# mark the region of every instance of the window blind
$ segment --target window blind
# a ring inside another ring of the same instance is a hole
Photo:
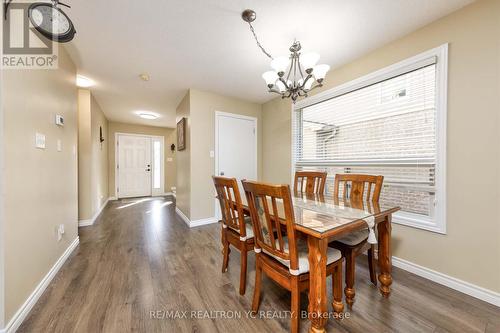
[[[385,176],[381,199],[382,204],[399,205],[404,213],[428,220],[434,219],[434,206],[436,187],[435,171],[437,154],[436,115],[436,58],[432,58],[424,62],[408,68],[393,75],[370,82],[327,100],[293,111],[293,157],[295,170],[323,170],[328,172],[327,193],[333,193],[333,184],[335,173],[355,173],[381,175]]]

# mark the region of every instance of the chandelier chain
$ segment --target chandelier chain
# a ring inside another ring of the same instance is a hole
[[[257,35],[251,23],[252,22],[248,22],[251,31],[254,37],[258,47],[259,47],[264,54],[272,60],[273,60],[273,58],[265,49],[261,44],[258,39]]]

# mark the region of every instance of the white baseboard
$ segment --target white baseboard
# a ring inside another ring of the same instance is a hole
[[[108,201],[115,201],[118,199],[116,197],[112,196],[113,197],[109,197]]]
[[[110,200],[114,200],[114,198],[110,197],[105,201],[99,209],[94,215],[91,219],[81,220],[79,220],[78,225],[78,227],[84,227],[93,225],[95,222],[95,221],[101,213],[105,207],[106,207]]]
[[[205,225],[216,223],[219,221],[215,218],[216,217],[191,221],[177,206],[176,208],[176,212],[181,218],[188,226],[188,227],[192,228],[200,226]]]
[[[78,235],[65,251],[38,285],[22,306],[18,310],[2,332],[3,333],[14,333],[20,326],[26,318],[33,307],[37,302],[44,292],[47,287],[71,254],[78,245],[79,241]]]
[[[213,224],[218,222],[218,220],[214,217],[211,218],[201,219],[193,221],[190,222],[190,228],[196,227],[204,225]]]
[[[393,257],[392,260],[393,266],[400,268],[414,274],[463,293],[500,307],[500,293],[495,292],[479,286],[470,283],[427,268],[397,257]]]

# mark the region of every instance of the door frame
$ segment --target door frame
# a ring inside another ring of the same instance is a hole
[[[214,160],[214,175],[219,175],[219,158],[218,154],[219,148],[219,131],[218,117],[223,116],[252,121],[254,122],[255,134],[255,148],[254,152],[255,160],[255,168],[257,179],[259,175],[258,165],[259,161],[258,160],[258,118],[250,116],[219,111],[215,110],[215,135],[214,152],[215,156]],[[215,198],[215,209],[214,214],[217,219],[221,218],[220,217],[220,206],[217,198]],[[238,186],[242,186],[239,183]]]
[[[119,132],[115,132],[115,139],[114,143],[115,151],[115,163],[114,167],[115,173],[115,184],[114,188],[115,198],[120,199],[118,192],[119,184],[119,173],[118,169],[119,157],[119,151],[118,140],[119,136],[126,136],[145,137],[150,138],[152,143],[154,139],[161,140],[162,144],[161,173],[160,180],[161,178],[161,185],[160,189],[155,191],[153,181],[153,176],[154,172],[151,172],[151,197],[156,196],[163,195],[165,192],[165,137],[163,136],[148,135],[144,134],[131,133]],[[154,157],[153,144],[151,144],[151,167],[153,171],[153,161]]]

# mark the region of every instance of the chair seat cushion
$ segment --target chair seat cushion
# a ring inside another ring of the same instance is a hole
[[[251,218],[247,216],[243,219],[245,220],[246,238],[245,240],[248,239],[253,238],[254,236],[254,234],[251,219]],[[235,231],[239,234],[240,232],[241,231],[231,227],[230,228]],[[241,239],[243,240],[245,239]]]
[[[290,261],[286,260],[274,255],[263,249],[264,252],[280,262],[287,267],[292,275],[298,275],[309,272],[308,248],[307,244],[299,239],[297,239],[298,261],[298,271],[294,271],[290,269]],[[331,264],[340,259],[342,256],[340,251],[336,249],[328,247],[327,250],[327,265]],[[288,253],[288,241],[287,237],[283,237],[284,247]],[[278,244],[279,240],[276,240],[276,244]]]
[[[350,234],[342,238],[337,240],[340,243],[348,245],[353,246],[357,245],[363,242],[367,239],[369,235],[369,231],[368,229],[364,229],[364,230],[357,231]]]

